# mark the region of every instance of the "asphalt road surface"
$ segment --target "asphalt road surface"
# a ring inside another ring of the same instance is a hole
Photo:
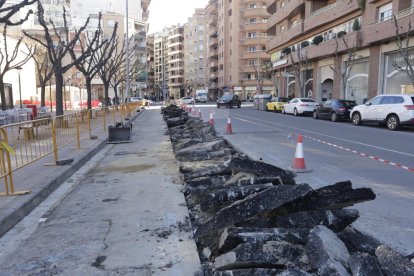
[[[212,106],[201,108],[204,120],[208,120],[210,110],[214,115],[216,130],[224,136],[239,150],[247,154],[251,157],[287,169],[292,165],[296,147],[297,134],[301,133],[304,137],[304,149],[306,166],[313,172],[300,174],[296,177],[297,183],[307,183],[316,188],[336,183],[340,181],[351,180],[354,187],[368,187],[373,189],[377,196],[376,200],[355,205],[360,212],[360,217],[354,225],[359,229],[372,235],[382,241],[390,244],[405,254],[414,253],[414,130],[409,128],[394,132],[378,126],[355,126],[348,122],[341,122],[335,123],[325,120],[316,120],[311,117],[299,117],[255,110],[251,107],[246,107],[230,109],[218,109]],[[225,135],[227,119],[230,114],[234,135]]]

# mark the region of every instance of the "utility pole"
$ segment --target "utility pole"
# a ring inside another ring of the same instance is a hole
[[[126,61],[127,70],[126,71],[126,95],[125,95],[127,99],[129,98],[130,88],[130,70],[129,51],[129,24],[128,5],[128,0],[126,0],[126,45],[125,49],[126,53],[125,55]]]

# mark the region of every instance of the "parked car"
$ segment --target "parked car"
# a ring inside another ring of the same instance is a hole
[[[142,101],[142,98],[140,97],[131,97],[130,100],[130,102],[137,102]]]
[[[371,122],[378,123],[381,125],[386,125],[387,128],[391,130],[397,130],[402,125],[414,125],[414,94],[383,94],[385,95],[380,95],[373,98],[365,104],[356,106],[352,110],[350,116],[354,125],[359,125],[365,122]]]
[[[308,98],[295,98],[291,100],[288,103],[283,105],[282,112],[284,114],[288,113],[289,114],[294,114],[295,116],[307,114],[312,114],[315,109],[319,106],[317,102],[315,100]]]
[[[281,112],[284,104],[288,103],[289,99],[288,98],[278,97],[273,97],[266,105],[267,112],[268,111]]]
[[[178,103],[179,105],[186,104],[194,104],[195,102],[194,98],[190,97],[184,97],[180,99],[179,98]]]
[[[217,101],[217,108],[220,108],[221,106],[225,106],[228,108],[232,108],[233,106],[237,106],[239,109],[241,106],[241,101],[238,95],[231,94],[227,94],[225,95],[224,95],[220,98]]]
[[[357,105],[355,101],[335,99],[330,99],[325,102],[316,108],[313,113],[313,119],[329,119],[334,122],[341,120],[349,120],[350,113],[351,109]]]

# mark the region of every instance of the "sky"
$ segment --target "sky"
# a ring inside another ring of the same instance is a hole
[[[155,33],[160,31],[164,28],[179,23],[183,24],[187,22],[188,18],[192,16],[196,8],[204,8],[208,4],[209,0],[152,0],[149,9],[149,33]]]

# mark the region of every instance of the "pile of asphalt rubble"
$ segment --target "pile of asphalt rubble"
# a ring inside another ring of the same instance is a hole
[[[410,259],[414,256],[403,256],[390,247],[350,226],[359,216],[358,210],[350,208],[354,204],[375,199],[375,195],[370,188],[353,189],[350,181],[341,182],[315,190],[307,184],[296,184],[293,173],[265,163],[252,160],[242,153],[236,152],[225,139],[217,136],[214,127],[197,118],[188,115],[184,110],[172,105],[161,110],[167,123],[176,158],[180,163],[180,170],[185,184],[184,189],[196,240],[205,275],[225,276],[258,275],[414,275],[414,264]]]

